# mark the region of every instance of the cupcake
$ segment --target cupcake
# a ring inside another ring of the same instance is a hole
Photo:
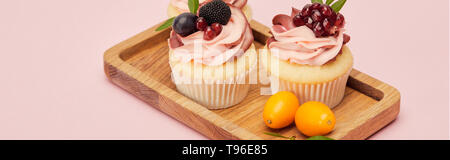
[[[250,74],[255,72],[257,64],[257,55],[255,47],[253,43],[254,38],[250,27],[244,14],[240,9],[222,1],[212,1],[212,2],[201,5],[197,15],[190,13],[184,13],[176,17],[173,23],[173,30],[168,41],[169,45],[169,61],[172,72],[172,78],[178,91],[193,100],[209,109],[224,109],[235,105],[239,103],[247,96],[250,86],[247,80]]]
[[[272,37],[267,41],[263,55],[262,63],[265,69],[269,72],[271,79],[271,86],[272,92],[285,91],[289,91],[295,93],[301,104],[310,101],[318,101],[326,104],[332,109],[341,102],[344,96],[347,81],[353,65],[353,57],[351,52],[345,44],[351,39],[344,32],[345,17],[337,11],[343,6],[332,8],[325,4],[314,3],[305,6],[302,10],[293,8],[291,15],[278,14],[273,19],[273,25],[271,28]]]
[[[188,1],[189,0],[170,0],[170,2],[168,8],[168,16],[170,17],[174,17],[186,12],[189,12]],[[249,21],[251,21],[252,17],[252,13],[251,9],[247,4],[247,0],[222,0],[226,3],[233,5],[233,6],[241,9]],[[199,3],[202,4],[212,1],[213,0],[199,0]]]

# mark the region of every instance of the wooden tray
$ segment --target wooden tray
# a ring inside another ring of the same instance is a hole
[[[263,107],[269,96],[262,96],[258,86],[253,86],[249,94],[245,100],[232,108],[221,110],[209,110],[177,92],[170,75],[171,71],[168,62],[168,50],[167,39],[169,38],[170,28],[156,33],[153,27],[109,49],[104,55],[104,67],[107,77],[114,83],[154,107],[212,139],[240,139],[244,140],[265,139],[270,140],[279,138],[266,135],[263,132],[275,132],[287,136],[296,136],[300,139],[306,139],[293,125],[281,130],[273,130],[266,127],[262,119]],[[400,94],[395,88],[356,70],[352,70],[343,102],[334,109],[337,120],[336,129],[327,136],[336,139],[365,139],[393,121],[399,113],[400,105]],[[251,22],[257,48],[262,47],[270,35],[269,28],[255,21]]]

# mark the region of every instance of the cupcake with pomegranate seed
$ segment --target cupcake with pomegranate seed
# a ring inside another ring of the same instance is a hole
[[[168,9],[168,16],[170,17],[174,17],[186,12],[189,12],[189,10],[188,6],[189,0],[170,0],[169,6]],[[251,21],[252,17],[252,12],[251,8],[247,5],[247,0],[222,0],[226,3],[234,5],[233,6],[241,9],[249,21]],[[198,0],[201,4],[209,2],[213,0]]]
[[[267,56],[267,59],[262,59],[262,64],[268,71],[271,76],[271,84],[272,92],[285,91],[290,91],[296,94],[302,104],[308,101],[317,101],[322,102],[333,108],[339,104],[343,99],[347,81],[353,65],[353,56],[346,44],[351,38],[344,33],[345,18],[339,11],[346,1],[339,0],[331,7],[326,4],[315,3],[306,5],[302,10],[293,8],[291,15],[278,14],[273,19],[273,25],[271,28],[272,37],[267,42],[265,52],[262,54]]]
[[[253,41],[254,40],[252,31],[243,12],[239,8],[220,0],[216,0],[201,5],[197,15],[192,13],[184,13],[177,16],[173,22],[173,30],[168,41],[169,45],[169,61],[172,72],[172,77],[179,92],[190,98],[209,109],[221,109],[230,107],[239,103],[247,96],[250,86],[248,82],[250,74],[256,70],[257,62],[257,55]]]

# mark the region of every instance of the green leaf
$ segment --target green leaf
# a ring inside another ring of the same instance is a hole
[[[156,31],[160,31],[165,29],[171,26],[172,26],[173,22],[175,18],[176,17],[173,17],[169,19],[156,29]]]
[[[327,0],[326,3],[327,5],[331,5],[334,1],[335,0]]]
[[[312,137],[311,137],[305,140],[334,140],[334,139],[323,136],[314,136]]]
[[[296,140],[296,136],[287,137],[285,136],[279,135],[281,134],[273,133],[265,132],[264,134],[272,136],[286,139],[291,140]]]
[[[323,1],[321,0],[311,0],[311,3],[318,3],[323,4]]]
[[[190,10],[191,13],[196,14],[197,14],[197,12],[199,5],[199,0],[189,0],[188,2],[188,6]]]
[[[347,0],[338,0],[338,1],[334,3],[331,7],[336,13],[340,13],[339,12],[345,4]]]
[[[286,137],[276,133],[272,133],[266,132],[264,134],[276,137],[287,139],[289,139],[289,137]]]

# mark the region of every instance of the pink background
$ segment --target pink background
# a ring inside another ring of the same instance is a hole
[[[0,56],[0,139],[206,139],[202,135],[144,103],[108,81],[103,72],[103,52],[114,45],[166,19],[166,8],[169,1],[153,0],[0,0]],[[426,0],[350,0],[342,11],[348,22],[347,31],[352,37],[350,45],[356,60],[355,68],[392,85],[398,88],[402,95],[401,113],[396,121],[375,135],[370,139],[449,139],[449,133],[449,0]],[[270,26],[273,15],[280,13],[289,13],[292,5],[302,7],[305,1],[287,0],[249,0],[249,4],[254,10],[254,19]]]

